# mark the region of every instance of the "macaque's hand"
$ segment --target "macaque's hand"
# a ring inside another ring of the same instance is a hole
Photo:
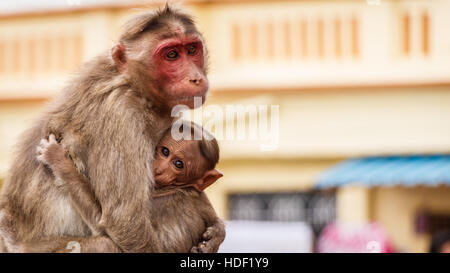
[[[66,159],[65,152],[63,148],[56,140],[55,135],[50,134],[48,139],[42,139],[37,147],[36,151],[37,155],[37,160],[42,163],[52,168],[59,162],[61,162]]]
[[[207,228],[206,232],[202,234],[203,241],[197,246],[192,247],[191,252],[192,253],[215,253],[218,251],[220,244],[224,241],[225,237],[225,228],[223,223],[220,219],[217,223]]]

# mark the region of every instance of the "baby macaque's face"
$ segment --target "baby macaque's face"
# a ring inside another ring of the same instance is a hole
[[[181,140],[177,141],[172,138],[169,131],[162,139],[156,148],[155,159],[153,169],[155,180],[158,186],[176,185],[185,184],[196,184],[198,179],[201,179],[207,170],[206,160],[201,153],[199,146],[198,140]]]

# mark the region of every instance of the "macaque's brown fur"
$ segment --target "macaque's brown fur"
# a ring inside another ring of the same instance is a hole
[[[166,7],[162,11],[140,15],[130,21],[113,52],[101,55],[86,65],[79,75],[49,107],[32,128],[26,131],[18,144],[14,160],[3,187],[0,198],[0,250],[11,252],[22,250],[14,248],[13,241],[23,243],[39,241],[51,237],[73,237],[78,240],[105,240],[125,252],[160,252],[168,248],[160,242],[151,220],[154,206],[150,197],[153,190],[152,164],[155,146],[172,121],[168,107],[169,99],[163,96],[168,93],[158,83],[151,53],[161,39],[181,35],[194,35],[202,39],[189,16]],[[56,134],[72,159],[79,173],[87,182],[85,190],[92,193],[101,210],[100,224],[105,234],[90,228],[71,201],[61,190],[52,172],[36,159],[35,151],[41,139],[49,137],[50,133]],[[165,232],[169,238],[180,236],[179,231],[167,224]],[[206,67],[201,67],[203,75],[206,82]],[[211,240],[206,243],[218,243]],[[183,97],[187,94],[177,94]]]
[[[224,237],[224,224],[216,215],[207,197],[204,192],[199,192],[192,188],[184,188],[175,193],[154,198],[152,204],[152,215],[155,219],[154,224],[154,230],[159,246],[159,252],[217,252],[218,248]],[[76,242],[80,244],[80,253],[99,252],[117,253],[122,251],[106,236],[95,236],[86,238],[62,237],[46,238],[37,242],[30,242],[16,246],[24,252],[72,252],[68,246],[70,242]],[[209,245],[202,242],[208,240],[214,240]],[[183,204],[181,208],[178,204]]]
[[[189,184],[191,176],[187,176],[185,181],[190,188],[178,187],[174,185],[166,186],[154,192],[151,213],[153,220],[154,230],[162,252],[216,252],[219,245],[224,237],[224,224],[218,217],[204,192],[199,192]],[[38,160],[48,166],[54,174],[58,182],[59,187],[79,210],[81,216],[91,229],[100,234],[105,233],[100,223],[101,211],[91,192],[87,188],[87,181],[80,176],[73,163],[65,154],[63,147],[57,143],[54,135],[50,135],[49,140],[42,140],[38,148]],[[65,252],[72,251],[68,246],[70,242],[76,242],[80,245],[79,252],[121,252],[105,235],[78,240],[70,237],[61,237],[45,238],[40,241],[17,244],[15,247],[26,252]],[[204,174],[216,165],[218,158],[218,148],[213,146],[207,150],[213,158],[213,162],[207,159],[198,158],[195,164],[186,168],[200,168]],[[217,240],[215,244],[203,244],[202,240]],[[199,143],[209,143],[210,141],[203,140]],[[214,238],[210,237],[213,233],[217,234]],[[169,131],[164,138],[170,137]],[[180,140],[184,142],[192,143],[192,141]],[[207,227],[209,231],[203,234]],[[168,145],[162,141],[161,145]]]

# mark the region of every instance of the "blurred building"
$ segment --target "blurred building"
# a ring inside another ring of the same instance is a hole
[[[347,223],[376,222],[383,226],[399,251],[426,251],[430,236],[435,230],[450,228],[450,164],[450,42],[450,0],[429,0],[379,1],[350,0],[292,1],[205,1],[186,1],[207,41],[210,54],[210,95],[207,105],[279,105],[279,148],[273,151],[261,151],[257,141],[220,141],[222,151],[219,169],[226,175],[207,191],[219,215],[229,220],[300,221],[309,223],[317,235],[325,224],[335,221]],[[133,1],[102,1],[98,4],[84,0],[70,0],[57,8],[33,9],[5,9],[0,12],[0,179],[4,179],[17,136],[42,109],[45,103],[61,90],[71,73],[83,62],[112,47],[122,24],[130,15],[155,6]]]

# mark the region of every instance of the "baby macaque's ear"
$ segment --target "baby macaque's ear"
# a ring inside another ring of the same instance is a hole
[[[224,175],[223,174],[223,173],[216,169],[206,171],[204,175],[200,180],[196,187],[199,191],[202,191],[215,182]]]

